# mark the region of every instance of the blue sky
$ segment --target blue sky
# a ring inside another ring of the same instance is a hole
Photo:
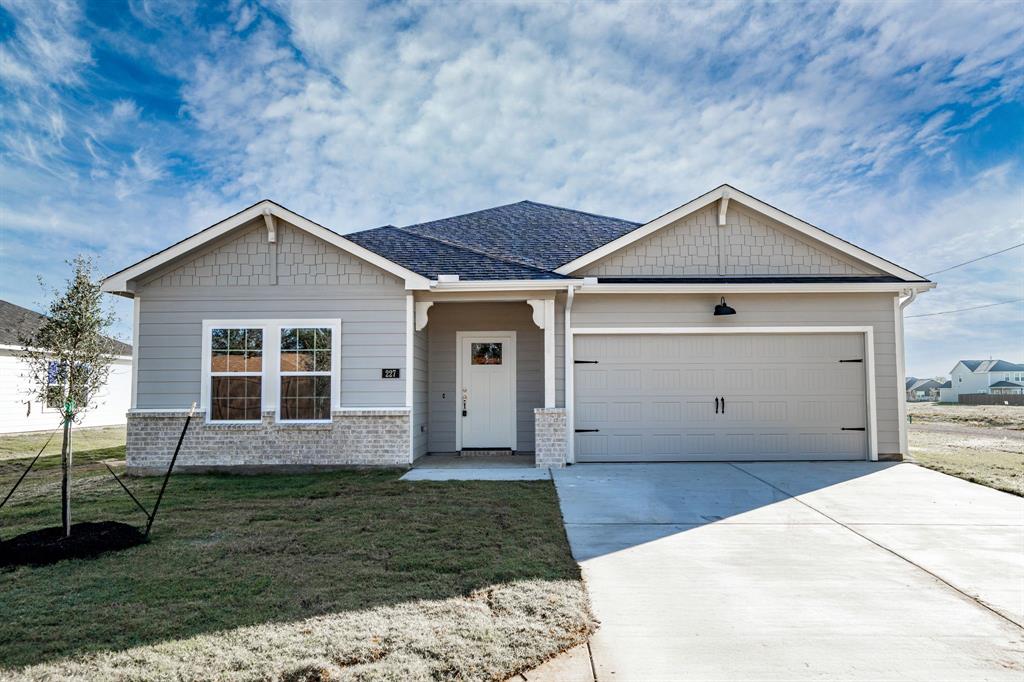
[[[81,251],[96,256],[104,273],[115,271],[266,196],[341,232],[440,217],[526,198],[644,222],[725,181],[922,274],[1024,241],[1024,16],[1018,3],[754,3],[588,4],[233,2],[222,5],[144,1],[77,3],[0,0],[0,159],[0,296],[29,307],[40,300],[36,274],[56,283],[66,274],[63,259]],[[1024,360],[1024,303],[907,321],[908,371],[919,376],[945,373],[960,357]],[[1024,297],[1024,248],[939,276],[940,288],[921,297],[907,313],[920,314]],[[130,306],[117,302],[122,334],[129,330]]]

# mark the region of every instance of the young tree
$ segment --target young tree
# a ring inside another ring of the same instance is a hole
[[[114,356],[114,342],[104,333],[115,320],[112,311],[104,306],[99,282],[94,280],[95,266],[92,260],[80,255],[68,263],[74,270],[63,292],[45,286],[40,277],[40,284],[51,300],[44,323],[33,333],[20,337],[21,350],[20,357],[25,364],[33,395],[43,403],[60,408],[64,419],[62,454],[62,521],[65,537],[70,536],[70,476],[72,461],[71,427],[93,406],[91,402],[99,388],[106,383]]]

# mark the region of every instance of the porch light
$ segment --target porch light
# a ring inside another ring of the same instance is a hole
[[[736,314],[736,310],[728,305],[724,297],[721,298],[721,303],[716,305],[714,311],[714,316],[727,315],[732,315]]]

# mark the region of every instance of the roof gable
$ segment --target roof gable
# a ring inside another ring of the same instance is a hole
[[[427,278],[347,239],[341,235],[289,210],[269,200],[263,200],[173,245],[105,278],[102,283],[103,291],[132,297],[136,282],[147,277],[151,277],[153,273],[182,258],[197,254],[203,248],[261,217],[271,226],[279,219],[385,271],[405,281],[406,287],[410,289],[425,289],[430,287]]]
[[[610,277],[779,276],[880,276],[880,271],[799,232],[733,202],[727,206],[724,225],[719,207],[712,205],[699,209],[584,268],[577,273],[584,276]]]
[[[400,281],[393,275],[307,232],[282,221],[276,224],[276,249],[271,249],[264,220],[260,218],[229,233],[221,240],[210,243],[198,252],[174,261],[167,268],[159,269],[139,281],[144,286],[169,287],[300,285],[325,285],[396,284]]]
[[[728,185],[723,185],[677,208],[594,250],[559,267],[556,272],[568,275],[581,273],[589,266],[694,214],[709,209],[718,216],[714,227],[728,228],[731,214],[739,204],[778,225],[793,231],[804,244],[811,243],[818,251],[838,256],[844,267],[855,267],[864,273],[893,275],[905,281],[923,282],[927,280],[916,274],[786,213]],[[728,254],[736,259],[730,267],[751,268],[749,257],[763,255],[749,252],[744,256],[740,248],[740,255]],[[729,233],[731,247],[734,242],[739,246],[746,245],[747,232],[742,228],[738,234]],[[712,234],[704,234],[703,239],[710,239]],[[756,243],[747,245],[753,247],[761,246]],[[728,274],[719,272],[716,265],[716,274]]]

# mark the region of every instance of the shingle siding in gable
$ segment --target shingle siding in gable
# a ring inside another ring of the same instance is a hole
[[[166,287],[204,287],[267,286],[273,283],[272,255],[276,249],[277,269],[277,285],[329,285],[382,284],[398,282],[392,275],[343,251],[308,233],[286,224],[279,224],[276,247],[268,242],[266,230],[261,219],[240,234],[216,245],[204,253],[157,276],[149,282],[149,286]]]
[[[871,276],[879,272],[854,263],[851,259],[799,235],[794,231],[755,213],[730,207],[725,226],[719,228],[717,205],[696,212],[605,258],[578,274],[586,276],[622,277],[636,276],[671,277],[713,275],[733,276],[786,275]]]

